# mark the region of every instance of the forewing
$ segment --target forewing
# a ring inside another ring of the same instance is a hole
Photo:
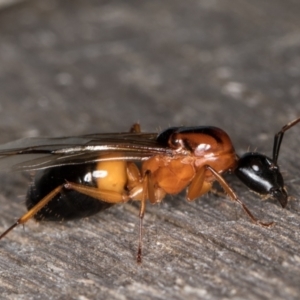
[[[65,165],[80,164],[105,160],[116,160],[116,159],[137,161],[145,160],[154,155],[160,154],[167,155],[172,155],[171,149],[159,145],[156,140],[157,133],[118,133],[116,134],[93,134],[81,136],[57,138],[33,138],[23,139],[8,143],[0,146],[0,169],[23,170],[33,170]]]

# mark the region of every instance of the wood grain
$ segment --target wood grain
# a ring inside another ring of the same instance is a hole
[[[98,132],[126,131],[135,122],[140,121],[143,130],[154,131],[170,126],[187,125],[214,125],[226,130],[231,137],[238,153],[257,148],[266,155],[271,155],[274,134],[286,123],[300,115],[299,88],[300,77],[299,52],[300,5],[293,0],[241,1],[134,1],[42,1],[24,2],[1,12],[0,25],[0,143],[27,136],[59,136]],[[299,188],[299,126],[286,133],[279,159],[289,193],[293,197],[285,210],[272,201],[262,201],[232,176],[226,177],[234,189],[255,215],[264,221],[275,221],[275,227],[268,229],[254,225],[237,205],[221,195],[209,194],[191,203],[184,200],[184,194],[168,197],[159,205],[148,205],[145,218],[142,265],[138,266],[135,261],[138,241],[138,207],[132,204],[116,206],[97,216],[75,222],[61,223],[29,223],[10,233],[0,244],[0,295],[8,299],[166,299],[298,299],[300,291],[300,242],[299,237],[300,215]],[[31,174],[1,172],[0,177],[0,229],[5,231],[25,210],[23,203]]]

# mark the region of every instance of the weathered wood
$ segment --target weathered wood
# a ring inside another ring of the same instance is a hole
[[[222,127],[232,138],[238,154],[256,148],[271,156],[273,136],[280,127],[300,114],[299,97],[299,67],[300,5],[294,1],[187,1],[53,1],[28,1],[1,12],[0,25],[0,115],[0,143],[27,136],[60,136],[95,132],[126,131],[133,122],[140,121],[143,130],[155,130],[169,126],[188,125],[213,125]],[[143,263],[139,267],[135,261],[138,239],[138,207],[132,204],[116,206],[103,213],[89,219],[59,224],[29,222],[25,227],[16,229],[0,242],[0,298],[20,299],[176,299],[298,299],[300,291],[300,248],[299,231],[300,221],[299,180],[299,126],[286,133],[279,159],[289,192],[293,197],[285,210],[272,201],[263,202],[232,177],[227,176],[231,185],[255,215],[264,220],[277,222],[273,228],[267,229],[252,224],[239,207],[225,197],[209,194],[191,203],[184,200],[184,194],[167,198],[162,204],[154,206],[148,205],[144,225]],[[0,177],[0,229],[4,230],[25,211],[23,203],[29,180],[29,175],[1,172]]]

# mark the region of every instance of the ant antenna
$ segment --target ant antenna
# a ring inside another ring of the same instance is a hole
[[[274,136],[273,153],[273,161],[276,166],[277,164],[278,157],[280,149],[280,148],[284,134],[286,131],[295,125],[300,122],[300,117],[294,120],[282,127],[282,129]]]

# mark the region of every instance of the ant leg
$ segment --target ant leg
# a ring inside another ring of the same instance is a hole
[[[132,200],[138,200],[142,199],[143,195],[145,194],[147,199],[153,204],[161,201],[164,197],[166,193],[160,188],[155,186],[153,179],[149,170],[145,172],[144,178],[143,179],[138,168],[134,163],[129,162],[127,165],[127,175],[128,179],[127,188],[129,191],[129,198]],[[146,182],[147,186],[145,187]]]
[[[282,129],[274,136],[273,153],[273,161],[276,166],[278,158],[278,157],[282,140],[285,132],[289,129],[295,125],[300,122],[300,118],[298,118],[283,126]]]
[[[80,193],[87,195],[96,199],[110,203],[117,203],[126,202],[130,199],[138,201],[135,197],[141,198],[141,203],[139,215],[140,220],[139,229],[139,242],[137,256],[137,262],[141,264],[142,258],[142,235],[143,219],[145,211],[146,203],[146,196],[147,192],[144,190],[148,188],[147,187],[147,180],[143,180],[143,187],[137,187],[135,192],[135,189],[131,190],[131,195],[127,195],[113,191],[103,190],[97,188],[74,183],[68,182],[63,186],[68,189],[72,189]]]
[[[142,246],[143,228],[143,220],[145,212],[146,206],[146,199],[145,195],[144,195],[142,200],[141,200],[139,216],[140,221],[139,224],[139,241],[138,246],[137,259],[137,263],[139,263],[139,265],[142,261]]]
[[[136,178],[136,185],[132,188],[128,194],[115,192],[116,191],[103,190],[93,187],[83,185],[71,182],[67,182],[64,186],[66,188],[75,190],[80,193],[84,194],[99,200],[110,203],[119,203],[126,202],[129,200],[140,201],[141,203],[139,215],[140,220],[139,229],[139,240],[137,256],[137,262],[141,264],[142,258],[142,247],[143,225],[143,220],[145,212],[146,206],[146,200],[149,198],[152,204],[158,201],[155,198],[155,188],[153,184],[151,179],[151,175],[148,170],[140,183],[139,174],[133,164],[129,168],[128,172],[133,180],[133,182]]]
[[[74,190],[78,192],[86,195],[98,200],[109,203],[114,204],[127,202],[130,199],[127,194],[123,193],[116,192],[114,191],[101,189],[94,187],[88,186],[81,184],[66,181],[66,183],[62,186],[65,188],[70,190]]]
[[[265,223],[263,222],[254,217],[253,215],[244,203],[240,200],[232,189],[221,175],[211,167],[208,165],[206,165],[205,168],[211,171],[211,172],[222,187],[226,193],[230,196],[230,198],[240,204],[246,213],[255,224],[258,224],[265,227],[269,227],[273,225],[274,223],[275,222]]]
[[[1,239],[5,236],[13,229],[17,226],[17,225],[26,223],[28,220],[32,218],[35,214],[52,200],[56,195],[60,193],[63,188],[63,185],[61,185],[59,186],[53,190],[48,194],[40,201],[34,206],[26,213],[21,217],[10,227],[4,232],[0,235],[0,239]]]
[[[146,202],[147,198],[152,202],[150,203],[154,203],[155,199],[154,186],[151,187],[152,181],[150,180],[151,176],[151,175],[150,171],[147,171],[144,176],[142,181],[143,187],[143,191],[141,199],[141,203],[139,215],[140,220],[139,231],[139,240],[137,256],[137,263],[141,263],[142,261],[142,248],[143,228],[143,220],[145,213],[146,206]]]
[[[205,174],[206,168],[204,167],[197,171],[197,172],[191,183],[188,188],[187,196],[186,197],[188,201],[192,201],[206,193],[211,190],[212,186],[212,183],[204,181],[205,177]]]

